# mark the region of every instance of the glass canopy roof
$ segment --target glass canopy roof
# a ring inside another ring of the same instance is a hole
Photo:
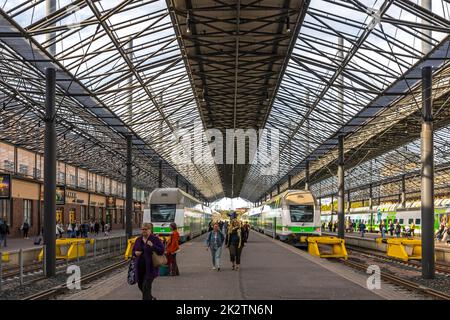
[[[207,148],[204,126],[205,120],[199,107],[201,98],[194,89],[182,47],[178,41],[166,2],[162,0],[110,0],[106,1],[72,0],[53,0],[54,8],[46,10],[46,1],[0,0],[0,99],[3,103],[1,138],[39,151],[43,151],[43,106],[45,94],[43,68],[48,64],[56,65],[60,71],[57,96],[58,117],[59,157],[92,170],[122,179],[126,150],[125,134],[133,134],[138,185],[155,188],[158,174],[158,164],[162,162],[165,186],[173,186],[177,175],[207,199],[221,198],[224,189],[218,169],[210,152],[202,153],[202,161],[198,161],[199,152],[179,163],[173,156]],[[304,179],[305,162],[309,160],[312,173],[326,170],[335,158],[336,135],[343,132],[350,137],[345,151],[364,148],[365,143],[388,128],[416,120],[420,101],[419,78],[415,72],[421,62],[431,61],[439,77],[435,84],[435,97],[442,100],[440,112],[444,115],[449,106],[445,97],[448,91],[448,47],[450,24],[450,1],[434,0],[432,11],[422,7],[420,0],[334,0],[313,0],[309,5],[284,73],[278,84],[264,123],[266,128],[280,130],[280,168],[277,174],[264,176],[259,164],[251,165],[244,180],[240,196],[255,202],[278,186],[286,190],[289,176],[293,185],[299,185]],[[420,145],[414,136],[401,126],[403,146],[381,148],[368,162],[363,156],[348,172],[347,187],[353,188],[417,170]],[[443,166],[448,162],[450,125],[443,122],[436,134],[436,162]],[[332,195],[336,184],[334,177],[318,178],[313,190],[319,195]],[[201,135],[204,139],[194,139],[194,146],[183,143],[180,131]],[[426,54],[438,47],[442,49],[438,58],[427,60]]]

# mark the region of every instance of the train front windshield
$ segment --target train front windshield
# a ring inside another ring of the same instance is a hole
[[[308,222],[313,222],[314,216],[314,206],[312,205],[291,205],[289,206],[290,210],[291,222],[303,222],[301,223]]]
[[[154,222],[174,222],[175,218],[176,209],[176,205],[174,204],[152,204],[151,207],[151,221]]]

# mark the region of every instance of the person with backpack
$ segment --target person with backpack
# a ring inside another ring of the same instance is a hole
[[[384,222],[382,221],[379,226],[379,227],[383,240],[386,236],[386,227]]]
[[[222,232],[220,231],[218,222],[213,225],[213,230],[209,232],[208,237],[207,235],[206,242],[207,250],[209,249],[211,251],[212,261],[213,266],[212,268],[213,270],[217,269],[217,271],[220,271],[220,260],[222,252],[222,247],[225,240],[225,238]]]
[[[230,255],[230,260],[232,263],[232,270],[239,270],[240,266],[241,255],[244,244],[242,233],[242,229],[238,220],[234,219],[231,224],[228,231],[225,242],[229,249]]]
[[[395,233],[397,238],[399,238],[401,234],[401,226],[399,222],[398,221],[395,225]]]
[[[56,225],[56,235],[58,239],[58,235],[60,239],[61,238],[62,238],[64,231],[63,227],[61,222],[58,222]]]
[[[359,229],[361,233],[361,237],[364,237],[365,232],[366,228],[366,226],[364,222],[365,221],[361,221],[359,227]]]
[[[248,239],[250,231],[250,225],[246,222],[243,227],[243,239],[245,243],[249,240]]]
[[[4,247],[7,247],[7,236],[9,233],[9,228],[5,220],[0,219],[0,248],[2,243],[4,244]]]
[[[175,222],[173,222],[169,224],[172,232],[170,236],[169,240],[166,246],[166,255],[168,263],[169,271],[169,275],[172,276],[178,276],[180,275],[176,259],[176,255],[178,250],[179,250],[179,238],[180,238],[179,234],[177,230],[177,226]]]
[[[25,239],[29,239],[28,235],[29,229],[29,223],[26,221],[22,224],[21,229],[23,233],[23,238]]]
[[[389,230],[390,236],[393,236],[395,227],[394,226],[394,225],[391,220],[389,223]]]
[[[132,255],[135,260],[135,268],[134,273],[136,277],[136,281],[141,292],[142,292],[142,300],[156,300],[156,298],[152,296],[152,284],[154,280],[159,274],[159,269],[153,265],[153,253],[159,256],[164,255],[164,246],[160,239],[153,232],[153,224],[149,223],[144,223],[141,228],[142,234],[136,240],[132,250]]]
[[[94,226],[94,231],[96,236],[98,236],[100,227],[100,225],[96,219]]]

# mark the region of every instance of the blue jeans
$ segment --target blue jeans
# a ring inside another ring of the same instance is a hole
[[[222,247],[210,247],[212,258],[212,263],[214,267],[220,267],[220,259],[222,252]]]
[[[385,233],[384,228],[381,233],[382,233],[382,238],[385,238],[386,232]]]

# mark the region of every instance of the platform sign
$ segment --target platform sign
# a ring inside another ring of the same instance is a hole
[[[0,199],[10,199],[11,197],[11,175],[9,174],[0,174]]]
[[[112,196],[108,196],[106,199],[106,208],[109,209],[115,209],[116,207],[116,198]]]
[[[57,186],[56,189],[56,205],[65,205],[66,191],[65,186]]]

